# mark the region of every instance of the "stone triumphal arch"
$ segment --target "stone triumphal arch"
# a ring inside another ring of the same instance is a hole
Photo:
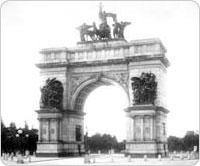
[[[93,27],[85,24],[79,27],[81,40],[75,48],[58,48],[42,49],[40,52],[40,62],[36,64],[40,71],[42,83],[40,106],[40,110],[37,110],[39,123],[39,139],[37,145],[37,156],[59,156],[76,155],[81,153],[85,153],[84,136],[84,114],[83,109],[84,103],[88,95],[96,88],[103,85],[108,85],[117,84],[123,88],[127,95],[129,105],[126,109],[127,129],[126,146],[125,155],[140,156],[146,154],[150,156],[157,156],[158,154],[167,155],[166,119],[168,111],[165,105],[165,82],[166,68],[170,65],[165,55],[166,51],[165,47],[159,39],[152,39],[136,40],[128,42],[124,39],[123,32],[118,31],[113,37],[109,34],[108,27],[106,20],[106,16],[114,16],[112,14],[108,15],[104,15],[104,19],[101,26],[104,29],[85,31],[85,27],[89,28]],[[117,22],[116,14],[113,22],[120,28],[121,24]]]

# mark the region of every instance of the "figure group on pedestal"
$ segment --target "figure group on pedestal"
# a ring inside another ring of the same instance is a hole
[[[132,77],[131,79],[133,82],[132,81],[133,98],[133,103],[136,104],[154,104],[155,98],[156,100],[157,83],[155,80],[156,77],[155,76],[153,73],[145,73],[143,72],[140,77]]]
[[[111,34],[111,29],[107,22],[107,17],[111,17],[112,18],[114,23],[113,26],[113,38],[116,39],[124,39],[124,30],[126,26],[132,24],[129,22],[117,22],[117,15],[112,13],[107,13],[101,9],[103,8],[102,3],[100,3],[99,10],[99,18],[101,22],[98,29],[95,22],[93,22],[93,25],[88,25],[85,23],[77,28],[80,32],[80,37],[81,41],[86,41],[90,40],[94,41],[97,40],[101,40],[112,39]]]
[[[51,109],[53,108],[62,109],[63,92],[64,89],[63,88],[62,83],[54,78],[52,79],[47,79],[44,86],[41,89],[41,93],[40,108],[46,108]]]
[[[116,38],[124,38],[124,30],[126,26],[132,24],[129,22],[123,22],[121,21],[120,23],[116,22],[117,23],[113,24],[114,29],[113,30],[113,37]]]

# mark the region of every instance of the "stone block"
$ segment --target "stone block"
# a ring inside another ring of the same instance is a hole
[[[17,163],[20,164],[24,164],[24,160],[22,155],[20,153],[17,157]]]
[[[152,105],[138,105],[133,107],[129,107],[129,109],[127,109],[127,114],[129,115],[129,119],[132,118],[134,122],[133,129],[127,127],[127,135],[129,136],[127,140],[126,149],[126,153],[131,155],[132,156],[140,156],[140,157],[144,154],[148,155],[149,156],[157,156],[159,152],[160,153],[164,156],[168,153],[166,145],[166,132],[164,135],[163,130],[165,129],[161,126],[165,123],[166,118],[165,115],[169,112],[163,108],[154,106]],[[149,127],[149,132],[151,132],[147,135],[146,127]],[[134,135],[134,136],[131,141],[130,136],[130,135]],[[138,128],[140,129],[138,133],[136,132],[132,132],[138,130]],[[130,122],[127,124],[130,125]]]

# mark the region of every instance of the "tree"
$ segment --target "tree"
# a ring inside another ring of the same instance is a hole
[[[199,147],[199,135],[197,134],[193,134],[195,135],[188,134],[190,135],[185,135],[185,137],[181,138],[180,138],[173,136],[169,136],[168,139],[168,147],[169,151],[182,151],[180,150],[187,151],[192,151],[194,147],[195,146]],[[198,151],[198,148],[197,149]]]
[[[91,151],[95,151],[95,152],[99,150],[101,150],[102,146],[102,142],[101,135],[98,133],[88,138],[88,146]]]
[[[38,130],[33,128],[30,130],[29,131],[29,135],[28,146],[28,150],[30,150],[31,154],[36,151],[37,147],[38,135]]]
[[[17,130],[16,129],[16,124],[13,122],[10,123],[10,128]]]
[[[1,146],[2,152],[6,151],[6,145],[7,135],[6,132],[7,134],[7,129],[2,120],[1,121]]]
[[[115,148],[116,153],[117,152],[121,152],[125,150],[125,146],[126,142],[125,140],[122,141],[117,143],[116,147]]]
[[[9,126],[8,128],[7,126],[7,148],[8,152],[15,151],[18,149],[19,145],[16,139],[17,128],[15,123],[13,122],[11,122]]]
[[[102,151],[100,152],[106,153],[111,149],[115,149],[116,151],[120,151],[121,149],[123,150],[122,146],[124,147],[123,143],[121,143],[119,144],[116,137],[114,136],[109,135],[111,134],[104,134],[102,135],[98,133],[88,138],[88,142],[89,150],[92,152],[97,153],[99,149],[100,150]]]
[[[33,129],[29,130],[28,125],[26,122],[24,128],[18,128],[16,126],[14,122],[11,122],[9,126],[10,127],[6,127],[1,119],[1,150],[2,154],[4,152],[16,152],[16,151],[21,149],[24,150],[30,150],[31,154],[35,151],[36,151],[36,144],[38,140],[38,131],[37,129]],[[23,131],[22,136],[16,137],[17,131],[20,129]]]
[[[168,147],[169,151],[176,151],[174,150],[179,151],[184,150],[184,145],[181,139],[182,138],[180,138],[173,136],[169,136],[168,141]]]
[[[199,147],[199,135],[197,134],[193,134],[195,135],[185,135],[184,139],[183,137],[183,142],[185,146],[185,150],[188,151],[192,151],[194,147],[195,146]],[[197,149],[198,151],[198,148]]]
[[[29,127],[27,121],[24,121],[24,128],[25,130],[29,130]]]

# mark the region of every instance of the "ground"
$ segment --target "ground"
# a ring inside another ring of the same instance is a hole
[[[73,157],[67,158],[46,158],[31,156],[31,161],[30,163],[28,159],[24,159],[24,165],[177,165],[175,166],[180,165],[180,166],[187,165],[193,165],[198,163],[198,159],[190,159],[190,160],[186,158],[182,160],[180,158],[176,158],[173,160],[172,160],[169,158],[164,158],[160,160],[155,158],[152,159],[148,158],[147,159],[145,162],[143,158],[131,158],[131,161],[129,161],[129,158],[124,156],[120,154],[114,154],[112,159],[111,155],[92,155],[92,156],[89,163],[88,164],[84,163],[84,157],[77,157],[71,158]],[[17,158],[15,157],[13,161],[9,161],[11,160],[9,158],[8,161],[6,161],[2,159],[1,160],[4,165],[16,165],[16,162]]]

